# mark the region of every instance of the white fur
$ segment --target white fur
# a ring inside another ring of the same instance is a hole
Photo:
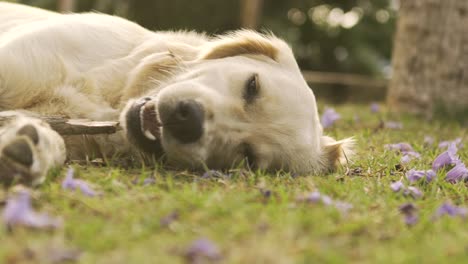
[[[324,148],[331,144],[347,144],[323,138],[314,95],[303,78],[291,50],[285,42],[271,35],[267,36],[250,31],[242,31],[215,38],[191,32],[152,32],[132,22],[118,17],[93,13],[63,15],[56,13],[9,3],[0,3],[0,110],[25,109],[43,114],[62,115],[72,118],[86,118],[96,120],[116,120],[132,99],[147,95],[152,97],[156,105],[171,104],[183,99],[193,99],[200,103],[211,118],[204,123],[205,132],[200,140],[191,144],[180,144],[161,128],[163,146],[170,163],[178,167],[195,166],[201,167],[205,164],[215,168],[226,168],[243,159],[243,153],[239,151],[239,145],[246,142],[254,146],[259,168],[289,170],[302,173],[327,171],[334,161],[324,161]],[[224,57],[206,59],[217,49],[247,42],[264,43],[272,46],[277,52],[274,58],[260,52],[241,52]],[[254,105],[246,107],[242,97],[242,90],[247,79],[255,72],[259,77],[261,95]],[[116,149],[115,143],[99,142],[107,149]],[[73,153],[77,145],[70,142],[68,151]]]

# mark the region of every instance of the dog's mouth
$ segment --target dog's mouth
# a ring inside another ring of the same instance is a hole
[[[149,98],[142,98],[134,103],[126,113],[126,120],[127,136],[128,140],[141,150],[147,153],[152,154],[158,157],[162,156],[164,153],[161,143],[161,135],[160,128],[161,126],[156,109],[155,103]]]
[[[159,120],[154,101],[149,101],[142,105],[140,109],[140,114],[141,130],[145,137],[149,139],[154,141],[159,140],[161,135],[160,130],[161,125]]]

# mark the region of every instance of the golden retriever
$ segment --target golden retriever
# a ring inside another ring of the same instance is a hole
[[[284,41],[271,34],[262,34],[246,29],[215,37],[191,32],[153,32],[123,18],[97,13],[61,14],[36,8],[2,2],[0,6],[0,111],[10,110],[47,115],[60,115],[70,118],[84,118],[94,120],[119,120],[124,131],[108,136],[97,136],[92,139],[103,155],[128,154],[133,147],[143,152],[159,157],[163,156],[166,163],[179,169],[227,169],[243,163],[253,168],[265,170],[282,170],[300,173],[321,173],[334,169],[348,151],[351,140],[336,141],[323,135],[314,95],[302,76],[291,49]],[[68,156],[90,155],[85,150],[87,137],[70,136],[62,138],[45,123],[26,114],[18,113],[17,119],[0,130],[0,179],[5,182],[17,179],[35,184],[40,183],[51,166],[60,166],[65,160],[65,148]]]

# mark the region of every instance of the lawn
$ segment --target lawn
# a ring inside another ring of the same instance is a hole
[[[438,142],[461,137],[466,145],[457,150],[461,160],[468,164],[468,130],[450,121],[427,122],[412,116],[392,116],[382,109],[377,113],[371,112],[369,105],[345,105],[334,108],[343,117],[325,132],[337,138],[355,136],[357,154],[350,164],[329,175],[293,175],[286,173],[268,174],[237,169],[226,175],[214,173],[202,177],[190,173],[136,168],[128,169],[70,164],[75,170],[75,177],[93,184],[95,190],[102,193],[96,197],[88,197],[77,191],[63,190],[61,185],[68,168],[52,171],[47,182],[32,192],[32,202],[34,209],[62,218],[63,226],[53,230],[34,230],[26,228],[0,228],[0,263],[60,263],[69,258],[79,263],[202,263],[206,261],[225,263],[468,263],[468,221],[462,216],[436,215],[436,211],[444,202],[468,208],[468,187],[465,182],[451,183],[444,180],[448,169],[439,170],[435,179],[430,182],[422,180],[410,184],[422,191],[422,198],[415,195],[405,195],[405,191],[394,192],[390,186],[394,182],[401,180],[405,186],[410,185],[405,175],[410,169],[427,170],[431,168],[433,160],[447,148],[438,148]],[[384,145],[408,141],[421,156],[402,165],[400,153],[386,149]],[[399,207],[408,203],[413,204],[412,221],[409,225]],[[403,129],[384,128],[379,120],[402,122]],[[4,207],[6,194],[0,190],[0,207]],[[434,143],[427,142],[427,136],[433,137]],[[148,180],[154,174],[154,183]]]

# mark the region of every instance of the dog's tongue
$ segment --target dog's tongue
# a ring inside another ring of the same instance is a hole
[[[145,136],[146,137],[151,140],[155,140],[159,139],[160,135],[160,129],[161,125],[159,121],[155,106],[153,102],[147,102],[141,109],[141,127],[142,131]]]

